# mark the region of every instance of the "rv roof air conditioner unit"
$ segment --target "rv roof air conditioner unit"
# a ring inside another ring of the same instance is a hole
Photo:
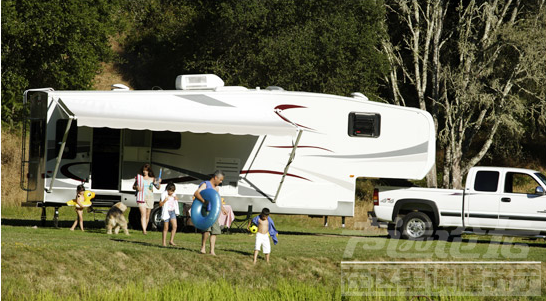
[[[191,75],[181,75],[177,76],[175,83],[177,90],[212,90],[218,87],[224,86],[223,80],[217,76],[213,74],[193,74]]]

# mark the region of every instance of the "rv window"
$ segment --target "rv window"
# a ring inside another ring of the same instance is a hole
[[[163,131],[165,132],[153,132],[152,137],[152,148],[161,149],[179,149],[181,146],[181,133],[176,132]]]
[[[373,113],[353,113],[355,112],[349,114],[349,127],[348,132],[349,136],[354,137],[380,137],[380,115]]]
[[[77,154],[77,120],[73,120],[71,125],[64,149],[62,159],[75,159]],[[60,149],[68,121],[67,119],[59,119],[56,123],[55,148],[55,156],[57,156]]]
[[[474,189],[475,191],[490,192],[496,192],[497,190],[499,178],[499,172],[495,171],[479,171],[476,173]]]
[[[45,131],[44,121],[40,119],[41,120],[32,120],[30,127],[30,143],[29,152],[30,160],[38,160],[44,156],[44,147]]]

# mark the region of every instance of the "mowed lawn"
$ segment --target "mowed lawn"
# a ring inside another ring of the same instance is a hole
[[[150,232],[146,236],[137,231],[130,230],[131,235],[106,235],[103,228],[89,228],[86,232],[70,231],[66,228],[56,229],[50,227],[16,226],[3,225],[1,229],[2,261],[2,299],[7,300],[237,300],[316,300],[349,299],[341,295],[341,261],[412,261],[443,260],[546,261],[546,243],[543,239],[533,240],[522,238],[464,236],[461,242],[436,241],[423,243],[391,240],[376,232],[320,228],[316,220],[307,228],[303,218],[278,217],[279,244],[272,247],[271,264],[266,264],[261,255],[257,265],[251,264],[255,236],[241,233],[219,235],[217,243],[216,257],[199,253],[201,235],[197,233],[178,233],[175,240],[178,247],[161,247],[161,232]],[[520,299],[541,300],[546,296],[546,264],[542,262],[542,297],[520,297]],[[431,300],[473,300],[482,298],[468,297],[433,296]],[[412,298],[402,296],[393,298],[369,297],[363,299],[376,300],[407,300]],[[498,297],[486,297],[485,300],[498,300]],[[502,297],[507,301],[514,297]]]

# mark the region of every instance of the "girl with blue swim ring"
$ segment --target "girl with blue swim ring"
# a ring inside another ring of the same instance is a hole
[[[211,204],[206,201],[202,196],[200,192],[206,189],[213,189],[219,192],[219,186],[222,182],[224,178],[224,174],[221,170],[217,170],[209,181],[205,181],[200,184],[198,189],[194,194],[195,198],[194,201],[200,201],[206,205],[206,214],[208,214],[212,208]],[[217,218],[212,226],[202,232],[202,244],[200,252],[205,255],[206,251],[206,240],[210,237],[210,254],[215,256],[215,247],[216,235],[221,234],[221,230]],[[224,208],[220,204],[222,212],[226,213]]]

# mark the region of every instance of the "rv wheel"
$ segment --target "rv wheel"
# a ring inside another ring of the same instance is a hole
[[[163,222],[161,218],[162,212],[162,211],[161,207],[157,207],[153,209],[152,210],[150,216],[150,221],[152,229],[153,230],[162,230],[163,228]]]

